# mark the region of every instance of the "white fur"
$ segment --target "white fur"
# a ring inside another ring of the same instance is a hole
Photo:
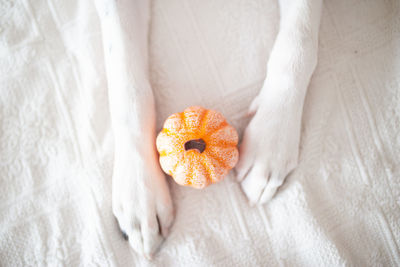
[[[268,63],[267,76],[261,91],[250,106],[249,113],[256,113],[247,128],[240,149],[240,160],[236,168],[242,188],[252,205],[256,203],[262,204],[270,200],[292,170],[297,166],[298,160],[302,113],[304,99],[311,76],[317,63],[318,35],[320,19],[322,0],[280,0],[280,12],[281,16],[280,29]]]
[[[101,20],[109,91],[109,95],[112,124],[115,137],[115,156],[113,180],[113,210],[121,228],[129,237],[129,242],[135,251],[149,257],[155,252],[173,219],[173,209],[168,187],[158,162],[155,147],[155,111],[153,95],[148,78],[148,38],[149,2],[145,0],[104,0],[95,2]],[[268,65],[267,78],[261,91],[250,106],[249,113],[255,113],[245,133],[240,149],[240,160],[237,168],[238,178],[244,191],[251,203],[264,203],[271,199],[289,172],[296,167],[298,159],[301,119],[304,99],[310,78],[315,68],[317,61],[318,33],[322,0],[280,0],[281,19],[280,28]],[[160,234],[158,221],[162,230]]]
[[[174,218],[172,202],[165,177],[158,163],[158,156],[155,146],[155,109],[153,96],[148,77],[148,53],[149,1],[145,0],[126,0],[121,1],[105,0],[95,2],[101,20],[104,50],[108,83],[109,102],[115,143],[114,168],[112,186],[112,203],[113,211],[119,223],[121,230],[125,232],[129,238],[129,243],[136,252],[150,259],[165,236]]]

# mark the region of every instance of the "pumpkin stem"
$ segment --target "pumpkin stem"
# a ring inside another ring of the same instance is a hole
[[[184,147],[186,151],[192,149],[196,149],[201,153],[205,150],[206,144],[204,140],[200,139],[194,139],[187,141],[184,145]]]

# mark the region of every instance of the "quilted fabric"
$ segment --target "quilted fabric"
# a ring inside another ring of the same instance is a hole
[[[374,1],[352,0],[325,1],[321,22],[319,62],[307,95],[303,119],[300,164],[269,204],[262,207],[249,207],[232,173],[222,182],[200,191],[170,183],[176,210],[176,219],[168,237],[152,263],[137,256],[122,239],[111,211],[111,181],[113,157],[113,137],[111,131],[99,21],[92,1],[1,0],[0,5],[0,266],[146,266],[275,266],[279,265],[318,266],[359,265],[400,266],[400,74],[400,8],[397,0]],[[159,130],[167,116],[194,104],[219,110],[241,134],[249,120],[245,115],[248,106],[261,87],[269,53],[278,29],[278,2],[271,0],[166,1],[154,0],[150,42],[152,83],[156,98]]]

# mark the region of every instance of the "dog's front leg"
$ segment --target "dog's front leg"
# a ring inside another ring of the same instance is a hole
[[[302,113],[304,100],[309,82],[317,63],[318,36],[322,4],[322,0],[280,0],[280,28],[267,67],[267,76],[262,89],[251,105],[249,111],[255,114],[247,128],[240,149],[240,160],[237,167],[238,179],[241,183],[243,191],[247,196],[251,203],[264,203],[271,199],[288,174],[297,166],[298,160]]]
[[[96,6],[101,22],[107,78],[110,110],[115,143],[114,168],[112,186],[112,207],[121,229],[125,233],[133,250],[150,258],[161,242],[173,220],[173,209],[169,191],[164,175],[159,165],[157,153],[155,147],[155,107],[152,90],[149,82],[148,65],[148,35],[150,8],[148,0],[125,0],[121,1],[109,0],[96,1]]]

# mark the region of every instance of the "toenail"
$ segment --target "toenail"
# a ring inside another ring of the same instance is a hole
[[[122,235],[125,240],[128,241],[129,240],[129,236],[123,231],[121,230]]]

